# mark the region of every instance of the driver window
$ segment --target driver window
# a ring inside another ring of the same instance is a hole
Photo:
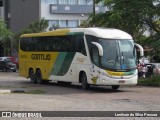
[[[98,48],[97,47],[93,47],[92,50],[92,60],[95,65],[99,66],[99,55]]]

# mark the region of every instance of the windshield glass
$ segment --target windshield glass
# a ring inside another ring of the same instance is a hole
[[[99,39],[99,43],[101,44],[103,48],[103,52],[104,52],[102,57],[101,59],[101,63],[102,67],[106,69],[121,70],[131,69],[136,68],[136,54],[134,46],[134,44],[133,40],[113,40],[103,39]]]

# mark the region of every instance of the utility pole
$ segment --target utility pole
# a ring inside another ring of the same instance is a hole
[[[93,0],[93,17],[95,17],[95,0]]]
[[[93,26],[96,26],[94,25],[95,21],[95,0],[93,0]]]

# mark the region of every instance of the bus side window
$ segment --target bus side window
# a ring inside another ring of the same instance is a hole
[[[53,42],[52,45],[53,43],[52,47],[52,51],[57,51],[58,43],[57,44],[58,38],[59,37],[53,36],[52,38]]]
[[[29,39],[25,38],[21,38],[20,42],[20,46],[21,50],[26,51],[27,47],[27,40]]]
[[[45,40],[45,46],[46,44],[45,49],[47,51],[52,51],[52,47],[53,41],[51,37],[46,37]]]
[[[70,52],[76,52],[77,51],[76,48],[77,48],[76,45],[76,40],[75,42],[76,37],[74,36],[70,36],[70,40],[69,49]]]
[[[73,45],[72,37],[71,36],[67,36],[64,42],[64,50],[67,52],[72,52],[72,43]]]
[[[92,48],[92,57],[91,55],[92,60],[95,65],[99,66],[99,55],[98,48],[94,46]]]
[[[76,40],[77,52],[83,53],[82,54],[86,55],[86,51],[83,37],[82,35],[79,39],[78,36]]]
[[[36,47],[35,51],[43,51],[44,50],[43,39],[42,37],[35,37],[35,41],[36,43],[35,44],[36,46],[35,49]]]
[[[34,45],[33,47],[34,43],[34,37],[30,37],[32,38],[29,38],[28,43],[27,41],[26,51],[33,51],[34,49]]]
[[[51,38],[53,39],[52,47],[52,51],[56,51],[56,42],[55,37]]]

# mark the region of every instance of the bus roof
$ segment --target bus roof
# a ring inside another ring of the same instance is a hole
[[[88,35],[91,35],[102,38],[117,39],[132,39],[131,35],[130,35],[127,33],[121,30],[116,29],[112,28],[70,28],[66,29],[58,29],[54,31],[44,32],[39,33],[25,34],[21,35],[21,37],[31,37],[46,36],[52,36],[61,35],[59,36],[67,35],[73,33],[79,33],[81,32]]]

